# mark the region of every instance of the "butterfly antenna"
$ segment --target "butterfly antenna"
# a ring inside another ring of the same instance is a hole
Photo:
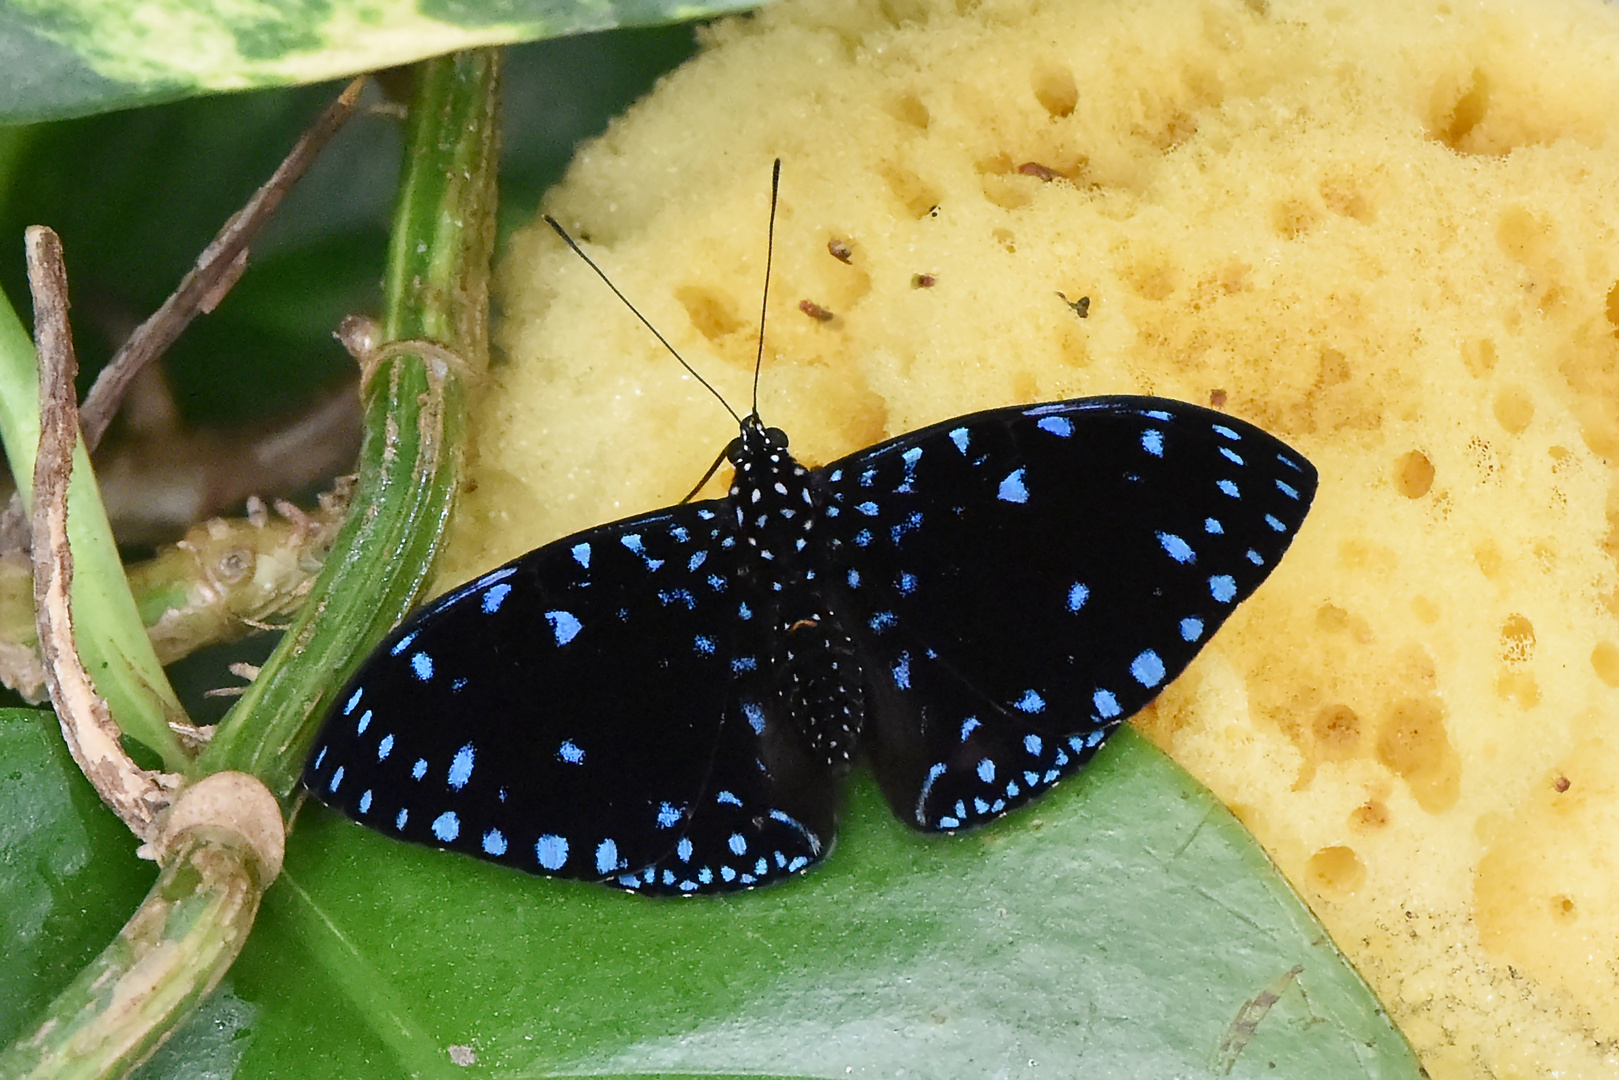
[[[758,394],[764,344],[765,320],[768,307],[768,295],[773,254],[773,237],[778,203],[779,185],[782,163],[778,157],[774,162],[772,175],[769,222],[767,229],[767,253],[766,268],[761,308],[758,348],[753,384],[752,403],[752,417],[758,417]]]
[[[681,365],[693,377],[714,396],[739,425],[743,423],[742,419],[716,389],[686,361],[658,330],[625,296],[598,265],[589,257],[555,219],[547,214],[542,218],[580,258],[593,270],[632,313],[657,339]],[[756,371],[755,397],[757,393],[757,375]]]

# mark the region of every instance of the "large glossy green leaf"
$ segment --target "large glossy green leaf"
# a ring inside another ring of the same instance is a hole
[[[39,710],[0,709],[0,1046],[10,1043],[47,1001],[115,935],[155,878],[155,866],[135,858],[135,838],[103,805],[68,754],[53,714]]]
[[[783,887],[722,898],[652,901],[586,884],[543,881],[461,857],[402,846],[306,805],[283,877],[267,897],[259,927],[233,974],[233,994],[252,1009],[237,1078],[307,1077],[311,1068],[351,1078],[460,1074],[451,1056],[474,1055],[483,1075],[1075,1076],[1098,1078],[1220,1075],[1247,1001],[1277,995],[1234,1060],[1232,1077],[1416,1077],[1416,1062],[1369,992],[1239,824],[1205,791],[1135,733],[1124,732],[1088,771],[1031,810],[963,838],[921,838],[895,821],[868,780],[857,783],[837,848],[822,867]]]
[[[753,6],[749,0],[283,0],[222,4],[207,0],[144,0],[140,3],[108,3],[103,0],[0,0],[0,124],[86,114],[215,91],[311,82],[388,67],[462,48],[549,38],[593,30],[676,22]]]

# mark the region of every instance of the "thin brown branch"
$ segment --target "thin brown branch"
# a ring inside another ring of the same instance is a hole
[[[306,491],[351,468],[360,446],[361,414],[353,380],[302,401],[294,410],[233,427],[166,428],[124,433],[95,458],[96,473],[108,516],[121,543],[163,544],[183,534],[198,521],[233,511],[252,496],[274,499]]]
[[[351,114],[366,79],[355,78],[300,138],[274,173],[225,224],[169,298],[127,340],[95,381],[83,405],[81,423],[87,446],[95,449],[136,375],[169,348],[188,324],[200,313],[210,312],[244,271],[250,245],[281,201]]]
[[[103,799],[142,841],[158,838],[157,814],[169,803],[159,774],[138,768],[123,750],[119,731],[104,700],[97,693],[73,640],[71,588],[74,564],[67,534],[68,492],[78,434],[78,417],[74,384],[76,365],[68,319],[67,281],[59,238],[49,228],[34,226],[26,231],[27,264],[35,316],[35,340],[40,366],[41,437],[35,464],[32,540],[36,618],[47,683],[69,751]]]
[[[153,361],[161,357],[196,316],[213,310],[245,270],[251,244],[292,186],[305,174],[317,156],[351,115],[367,78],[355,78],[300,138],[272,175],[236,213],[228,220],[166,301],[130,335],[92,385],[80,413],[80,425],[87,448],[95,450],[136,378]],[[28,534],[19,498],[14,494],[0,519],[0,549],[17,549]]]

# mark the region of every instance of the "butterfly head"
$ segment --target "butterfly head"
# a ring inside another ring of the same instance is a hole
[[[727,446],[724,456],[739,470],[747,462],[791,460],[787,456],[788,438],[783,429],[765,426],[755,410],[742,420],[740,435]]]
[[[749,546],[760,550],[767,560],[774,560],[778,553],[803,551],[807,543],[805,536],[813,524],[815,505],[807,470],[788,453],[788,438],[781,429],[764,426],[754,411],[744,419],[739,436],[726,448],[726,457],[736,469],[729,494],[736,521]]]

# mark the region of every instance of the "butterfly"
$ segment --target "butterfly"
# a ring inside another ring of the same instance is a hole
[[[595,881],[645,895],[696,895],[769,885],[819,862],[833,846],[840,776],[863,754],[895,815],[917,830],[948,833],[981,825],[1027,803],[1084,766],[1121,723],[1157,697],[1279,562],[1311,507],[1318,475],[1306,458],[1255,426],[1209,409],[1160,398],[1111,395],[993,409],[927,426],[811,470],[791,457],[786,434],[749,412],[724,454],[735,474],[725,498],[691,501],[583,531],[538,548],[427,605],[396,629],[350,679],[318,736],[302,779],[311,795],[364,825],[408,841],[462,852],[536,874]]]

